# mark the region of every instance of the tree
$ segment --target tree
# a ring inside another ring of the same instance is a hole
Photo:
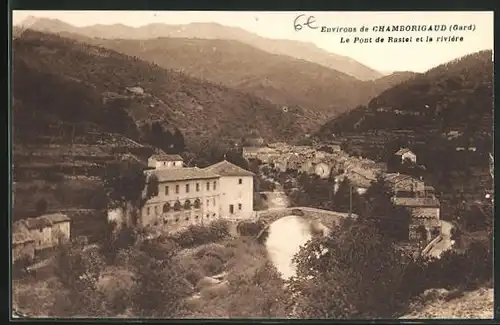
[[[108,167],[103,177],[104,188],[108,199],[108,208],[114,208],[119,207],[123,208],[125,212],[131,213],[134,225],[137,221],[137,216],[138,210],[143,206],[146,198],[142,195],[146,185],[146,176],[140,165],[127,162],[118,165]]]
[[[180,153],[184,151],[185,151],[185,140],[183,135],[179,129],[177,127],[173,135],[173,149],[171,153]]]
[[[101,317],[105,315],[104,304],[104,298],[98,289],[98,283],[102,272],[105,266],[104,260],[100,254],[95,250],[85,248],[86,241],[81,238],[77,238],[68,243],[61,244],[58,249],[55,260],[55,273],[67,291],[64,301],[66,302],[64,306],[58,306],[61,310],[65,310],[71,316],[77,315],[91,317]]]
[[[153,197],[158,196],[159,192],[159,181],[157,176],[153,174],[147,178],[146,193],[145,199],[147,200]]]
[[[353,187],[349,179],[345,177],[340,183],[336,192],[333,196],[332,210],[342,212],[350,212],[357,214],[362,214],[364,205],[363,201],[357,192]],[[352,212],[351,209],[351,204],[352,206]]]
[[[37,215],[41,215],[47,212],[48,205],[47,201],[43,198],[41,198],[41,199],[37,201],[36,206],[36,211]]]
[[[387,236],[393,240],[398,241],[408,239],[409,225],[411,221],[411,215],[406,209],[395,206],[392,201],[394,193],[390,186],[380,174],[367,190],[364,195],[364,199],[367,201],[365,216],[375,220],[377,228],[382,235]]]
[[[327,237],[321,237],[315,238],[306,244],[294,258],[297,265],[297,275],[291,279],[292,292],[296,296],[298,317],[311,318],[391,318],[399,308],[402,302],[399,298],[399,290],[401,286],[405,269],[410,261],[394,248],[392,244],[377,233],[370,222],[349,219],[345,219],[337,226],[333,227],[331,234]]]
[[[174,318],[183,316],[186,309],[184,302],[185,298],[192,294],[190,286],[184,278],[180,266],[172,259],[175,255],[175,251],[169,247],[160,251],[158,247],[154,250],[154,256],[150,256],[147,252],[153,247],[158,246],[153,242],[143,247],[139,250],[135,250],[132,263],[135,275],[134,280],[134,285],[131,294],[131,298],[132,308],[139,317],[151,317]]]

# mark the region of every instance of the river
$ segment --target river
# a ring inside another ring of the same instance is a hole
[[[292,258],[299,252],[301,246],[303,245],[312,238],[310,222],[303,217],[299,216],[291,215],[279,219],[269,225],[269,234],[265,245],[271,260],[284,279],[288,279],[295,275],[296,270],[295,266],[292,262]]]

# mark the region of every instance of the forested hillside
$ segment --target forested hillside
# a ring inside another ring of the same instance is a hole
[[[325,136],[329,134],[354,131],[408,129],[431,129],[440,131],[459,130],[469,134],[483,134],[491,136],[492,132],[493,114],[493,71],[492,50],[485,50],[465,56],[434,68],[424,73],[399,84],[383,92],[375,98],[365,107],[361,106],[326,123],[319,132]]]
[[[219,139],[238,139],[250,133],[257,133],[266,139],[289,139],[302,131],[300,126],[301,116],[292,112],[287,112],[267,101],[251,95],[190,77],[178,72],[167,70],[133,57],[61,37],[27,30],[13,40],[13,63],[14,131],[17,136],[24,136],[30,132],[34,135],[50,131],[49,124],[57,131],[63,123],[76,126],[77,131],[96,130],[121,133],[137,139],[139,125],[156,121],[174,129],[180,129],[189,143]]]

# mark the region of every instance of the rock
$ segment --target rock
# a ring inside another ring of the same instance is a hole
[[[200,279],[196,285],[196,288],[199,290],[203,290],[203,289],[220,283],[220,281],[211,277],[205,277],[201,279]]]

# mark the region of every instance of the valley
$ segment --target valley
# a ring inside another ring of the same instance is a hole
[[[474,52],[415,74],[408,59],[408,71],[379,72],[357,61],[303,41],[266,38],[240,28],[201,22],[181,24],[146,23],[140,26],[94,23],[79,27],[58,19],[29,17],[14,28],[12,74],[12,223],[13,307],[18,317],[261,318],[367,319],[459,317],[484,318],[492,315],[493,165],[493,66],[491,49]]]

